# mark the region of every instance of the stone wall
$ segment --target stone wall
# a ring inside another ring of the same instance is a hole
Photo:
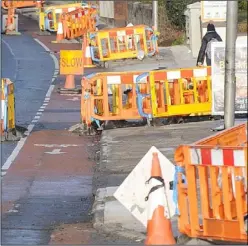
[[[126,20],[118,20],[118,21],[112,18],[108,18],[101,16],[100,17],[101,20],[111,27],[123,27],[127,25],[128,23],[132,23],[134,25],[144,24],[150,26],[152,26],[153,21],[152,20],[152,5],[150,4],[145,4],[138,2],[129,1],[128,4],[128,12]]]
[[[132,2],[128,2],[128,18],[127,22],[130,23],[132,23],[134,25],[144,24],[150,26],[152,26],[152,5],[150,4],[143,4],[139,2],[134,2],[130,1]]]

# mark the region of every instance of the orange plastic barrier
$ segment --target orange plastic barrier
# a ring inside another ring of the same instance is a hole
[[[18,27],[19,26],[15,24],[15,9],[18,8],[30,7],[34,6],[38,8],[40,8],[43,6],[44,0],[42,1],[2,1],[2,8],[7,9],[8,9],[8,15],[6,23],[5,32],[5,34],[9,34],[16,35],[21,33],[17,32]]]
[[[117,120],[146,119],[148,124],[153,118],[193,116],[200,114],[211,115],[211,84],[210,67],[205,67],[201,68],[192,68],[168,70],[156,70],[144,73],[136,72],[112,73],[99,73],[87,76],[82,80],[83,93],[87,94],[87,99],[83,99],[82,106],[84,103],[86,108],[82,108],[82,115],[83,121],[87,120],[87,125],[91,123],[91,118],[102,121]],[[127,94],[128,101],[133,103],[120,104],[124,96],[124,92],[126,87],[130,88]],[[109,103],[108,90],[112,89],[112,93],[113,109],[109,111]]]
[[[38,6],[39,4],[39,2],[41,2],[41,4],[44,4],[45,1],[43,0],[42,1],[18,1],[2,0],[2,8],[7,9],[11,7],[17,8],[34,7]]]
[[[87,8],[86,7],[78,9],[77,9],[73,11],[61,14],[61,18],[59,23],[58,24],[58,28],[57,35],[60,35],[60,37],[57,36],[57,41],[61,41],[62,39],[61,38],[70,40],[76,38],[81,37],[85,34],[92,31],[95,31],[96,19],[96,14],[97,12],[95,8],[91,7]]]
[[[139,25],[135,26],[131,26],[120,28],[104,29],[90,34],[91,46],[91,54],[93,61],[97,63],[104,62],[112,60],[138,58],[139,56],[141,60],[143,56],[152,56],[158,53],[157,37],[157,33],[151,28],[147,26],[143,25]],[[144,55],[140,54],[144,53]]]
[[[83,77],[81,82],[82,88],[81,112],[82,122],[89,127],[94,119],[99,121],[116,120],[142,119],[138,111],[136,99],[136,83],[135,85],[136,78],[141,72],[137,72],[99,73]],[[141,91],[144,93],[148,90],[149,85],[145,83],[139,85]],[[151,109],[149,105],[146,105],[143,110],[147,113],[151,112]],[[126,95],[126,98],[124,98],[124,91]]]
[[[178,173],[178,183],[177,181],[179,217],[178,224],[180,232],[190,237],[228,241],[235,242],[247,242],[248,238],[247,233],[247,154],[247,124],[241,124],[210,137],[189,145],[180,146],[175,153],[175,159],[177,166],[183,168]]]
[[[187,115],[202,113],[211,114],[211,104],[212,100],[211,93],[211,67],[195,67],[191,68],[174,69],[166,70],[160,70],[150,71],[148,79],[151,85],[152,104],[153,114],[154,117],[163,117],[179,115],[183,115],[184,112],[186,116]]]

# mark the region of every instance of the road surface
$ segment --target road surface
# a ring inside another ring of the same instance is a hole
[[[49,54],[45,53],[44,50],[31,36],[22,34],[21,36],[8,36],[2,35],[1,45],[2,43],[2,78],[9,78],[13,81],[15,86],[16,112],[16,124],[27,128],[31,122],[39,108],[42,104],[47,91],[50,85],[54,70],[54,64]],[[1,143],[1,163],[3,165],[15,147],[17,143],[9,142]]]

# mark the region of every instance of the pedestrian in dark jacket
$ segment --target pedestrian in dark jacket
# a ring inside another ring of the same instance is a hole
[[[218,33],[216,32],[214,24],[209,23],[207,26],[207,31],[202,40],[201,48],[200,49],[197,60],[197,66],[199,66],[203,65],[205,57],[206,55],[206,60],[207,66],[211,66],[211,43],[213,42],[217,42],[217,41],[221,42],[222,40]]]

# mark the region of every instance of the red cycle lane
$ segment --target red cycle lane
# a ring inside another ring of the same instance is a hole
[[[54,91],[51,96],[51,99],[46,108],[40,116],[40,118],[32,133],[28,137],[22,149],[2,180],[2,240],[4,244],[47,244],[51,239],[53,243],[58,239],[62,243],[61,234],[57,233],[62,229],[69,232],[65,233],[67,242],[71,238],[70,244],[82,243],[82,239],[85,243],[88,243],[86,233],[89,238],[89,226],[92,231],[90,213],[93,199],[92,194],[92,179],[94,162],[91,161],[94,155],[94,146],[98,143],[96,137],[79,136],[72,134],[66,129],[63,130],[64,126],[68,126],[77,123],[80,118],[80,101],[73,100],[68,96],[60,96]],[[86,226],[85,233],[81,230]],[[68,233],[75,235],[71,237]],[[47,130],[51,128],[55,130]],[[74,228],[81,228],[80,230]]]

